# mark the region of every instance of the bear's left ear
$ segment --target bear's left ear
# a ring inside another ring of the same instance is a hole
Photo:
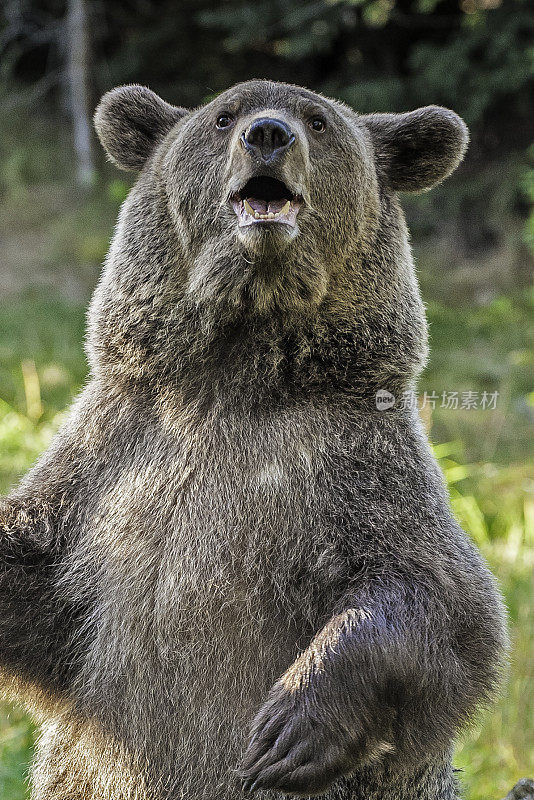
[[[117,88],[105,93],[95,112],[94,123],[98,136],[108,156],[119,168],[127,170],[140,170],[157,145],[181,117],[188,113],[186,109],[173,106],[165,102],[156,94],[147,88],[139,85],[130,85]]]
[[[458,115],[447,109],[435,106],[428,106],[408,113],[396,114],[373,114],[360,117],[369,130],[374,144],[378,169],[391,189],[398,191],[421,191],[430,188],[450,175],[460,163],[466,151],[469,137],[466,125]]]

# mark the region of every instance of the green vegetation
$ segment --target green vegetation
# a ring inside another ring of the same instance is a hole
[[[27,797],[26,786],[27,766],[31,755],[34,738],[34,731],[32,726],[25,715],[19,710],[7,705],[0,708],[0,796],[6,800],[23,800]]]

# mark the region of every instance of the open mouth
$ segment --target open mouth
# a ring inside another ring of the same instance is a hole
[[[271,224],[282,223],[295,228],[296,218],[302,204],[302,198],[292,193],[283,182],[269,176],[258,176],[249,180],[238,193],[234,194],[231,199],[240,227],[256,224]]]

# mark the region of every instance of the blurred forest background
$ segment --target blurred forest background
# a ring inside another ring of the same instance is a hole
[[[217,3],[206,0],[2,0],[0,16],[0,491],[7,491],[50,440],[69,401],[83,382],[87,371],[83,351],[84,311],[107,249],[117,212],[131,181],[105,163],[91,132],[91,113],[101,94],[117,84],[140,81],[178,105],[198,105],[237,81],[262,76],[302,84],[348,102],[358,111],[401,111],[436,102],[459,112],[471,128],[472,140],[466,161],[454,177],[428,195],[404,198],[431,328],[432,357],[420,384],[422,411],[449,483],[454,511],[490,561],[506,595],[512,627],[512,653],[509,679],[497,708],[482,717],[457,747],[456,759],[468,800],[500,799],[520,777],[534,773],[534,287],[534,4],[523,0],[223,0]],[[35,731],[21,711],[0,705],[0,798],[20,800],[27,795],[26,777]],[[495,407],[485,407],[484,392],[496,399]]]

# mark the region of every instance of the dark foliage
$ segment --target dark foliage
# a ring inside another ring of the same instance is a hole
[[[237,81],[258,76],[303,84],[349,101],[358,111],[400,111],[435,102],[454,107],[474,130],[476,150],[484,157],[497,150],[523,148],[532,140],[534,93],[532,42],[534,31],[534,7],[525,0],[371,0],[342,2],[319,0],[259,0],[255,2],[199,0],[117,0],[107,3],[88,1],[93,41],[93,89],[95,97],[116,84],[143,81],[178,105],[196,105]],[[58,0],[11,1],[3,4],[3,78],[12,85],[43,83],[43,91],[56,96],[63,65],[65,2]]]

